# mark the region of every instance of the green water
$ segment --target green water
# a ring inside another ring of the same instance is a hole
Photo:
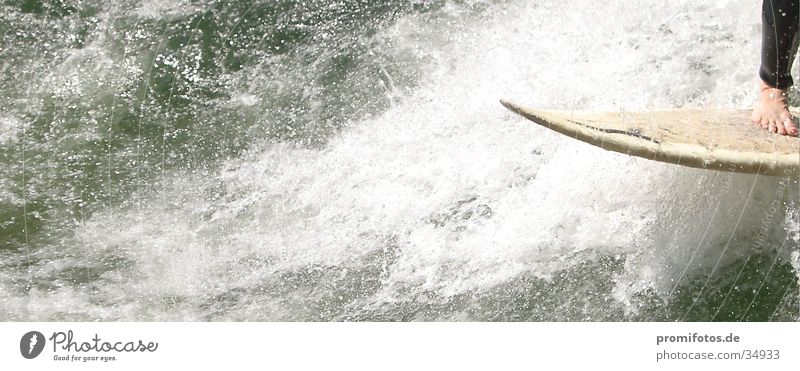
[[[440,233],[450,244],[428,254],[439,256],[463,240],[496,232],[485,227],[508,214],[493,211],[515,186],[531,186],[539,174],[527,174],[524,163],[540,161],[535,157],[515,159],[521,170],[509,176],[509,188],[494,192],[431,187],[441,178],[460,179],[459,164],[479,162],[488,155],[446,166],[442,175],[393,168],[387,158],[411,156],[393,143],[400,138],[446,147],[492,112],[498,121],[508,120],[496,106],[478,107],[462,116],[445,112],[443,119],[464,129],[431,133],[413,128],[440,126],[423,106],[432,101],[416,97],[437,93],[475,75],[460,70],[459,47],[488,48],[463,60],[463,65],[505,54],[475,35],[483,26],[521,33],[519,25],[499,22],[522,5],[513,1],[42,1],[5,1],[0,7],[0,260],[1,320],[301,320],[662,321],[796,321],[800,316],[798,276],[787,255],[798,248],[791,232],[780,233],[765,246],[712,270],[699,263],[677,281],[665,273],[661,287],[638,287],[621,300],[617,292],[636,253],[612,251],[616,246],[566,258],[563,265],[545,274],[522,268],[505,272],[501,266],[526,260],[497,250],[490,264],[479,254],[431,263],[408,237],[417,233]],[[375,197],[392,200],[406,173],[414,175],[413,192],[427,193],[414,202],[386,203],[381,212],[367,212],[365,187],[382,183],[386,193]],[[407,134],[390,125],[398,111],[413,115]],[[543,13],[560,11],[555,2],[541,1],[524,9]],[[430,206],[439,209],[422,217],[390,218]],[[527,36],[546,44],[552,34],[533,28]],[[500,272],[476,283],[468,278],[484,269]],[[454,106],[464,99],[444,91],[443,106]],[[434,158],[475,151],[457,145]],[[533,53],[524,65],[531,69],[548,55]],[[571,28],[559,37],[563,45],[580,34]],[[737,239],[732,249],[747,251],[750,239]],[[525,236],[510,234],[509,245],[529,243]],[[426,196],[450,192],[437,207]],[[348,148],[365,153],[335,158]],[[363,130],[374,140],[350,139]],[[736,230],[732,222],[721,229]]]

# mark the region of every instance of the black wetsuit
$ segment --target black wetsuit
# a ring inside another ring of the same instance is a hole
[[[793,61],[798,39],[797,37],[800,20],[800,0],[764,0],[762,8],[763,24],[762,50],[761,65],[759,75],[762,80],[770,86],[785,89],[793,84],[793,80],[790,74],[791,65]]]

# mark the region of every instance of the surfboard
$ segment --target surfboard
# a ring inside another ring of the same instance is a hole
[[[546,110],[530,108],[501,99],[501,104],[513,112],[535,123],[564,135],[604,149],[656,161],[703,169],[769,175],[789,175],[800,171],[800,138],[771,133],[752,124],[749,119],[751,111],[731,109],[706,109],[694,110],[684,109],[638,112],[593,112]],[[798,117],[800,112],[793,109],[792,113]]]

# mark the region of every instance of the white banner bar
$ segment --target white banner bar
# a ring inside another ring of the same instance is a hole
[[[755,369],[800,370],[800,323],[1,323],[0,330],[0,367],[4,370],[72,370],[101,369],[124,370],[168,369],[291,370],[345,368],[349,370],[452,370],[467,369],[496,370],[584,369],[647,370],[751,370]]]

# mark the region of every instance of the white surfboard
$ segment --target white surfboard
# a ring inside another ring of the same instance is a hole
[[[755,173],[767,175],[789,175],[800,171],[800,138],[771,133],[752,124],[749,119],[750,111],[730,109],[698,110],[672,110],[645,112],[614,112],[598,113],[575,111],[540,110],[522,106],[506,101],[500,101],[506,108],[536,123],[559,133],[604,149],[657,161],[697,168],[745,173]]]

